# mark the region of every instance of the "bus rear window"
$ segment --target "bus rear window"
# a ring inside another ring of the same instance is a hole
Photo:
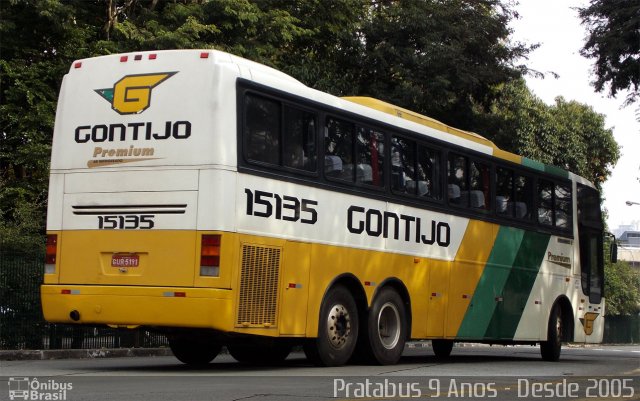
[[[252,94],[246,94],[244,100],[244,136],[246,151],[245,155],[248,161],[261,164],[266,164],[310,172],[317,172],[316,121],[316,114],[284,104],[279,101]]]
[[[249,160],[254,161],[277,165],[280,164],[280,103],[265,98],[252,95],[247,95],[245,98],[245,132],[247,143],[247,156]]]

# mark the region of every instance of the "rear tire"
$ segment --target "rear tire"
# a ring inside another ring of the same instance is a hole
[[[227,347],[230,355],[240,363],[258,365],[280,364],[287,358],[291,351],[292,347],[288,344],[278,343],[272,344],[261,344],[255,345],[251,344],[229,345]]]
[[[169,338],[169,345],[175,357],[180,361],[188,365],[195,366],[205,366],[211,362],[219,353],[222,347],[221,345],[214,342],[208,342],[201,339],[196,339],[184,337]]]
[[[437,339],[439,340],[432,340],[432,348],[436,358],[441,359],[448,359],[452,351],[453,345],[453,341],[451,340]]]
[[[562,316],[559,305],[557,303],[552,309],[549,319],[548,328],[547,341],[540,342],[540,348],[542,359],[546,361],[550,361],[554,362],[559,360],[561,352],[562,339],[563,335],[563,323]]]
[[[318,337],[307,342],[304,346],[304,351],[308,359],[313,363],[319,366],[337,366],[344,365],[349,359],[353,353],[358,336],[358,313],[355,301],[347,288],[339,285],[329,291],[322,303],[318,331]]]
[[[365,361],[382,365],[389,365],[397,363],[403,353],[407,335],[407,321],[406,312],[403,300],[396,291],[389,287],[381,290],[374,300],[368,315],[367,321],[359,340],[357,355]]]

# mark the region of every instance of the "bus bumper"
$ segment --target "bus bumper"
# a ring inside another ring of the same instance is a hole
[[[234,309],[233,308],[232,290],[203,288],[113,286],[50,285],[41,285],[42,306],[45,319],[52,323],[103,324],[125,326],[152,326],[206,328],[229,332],[233,330]]]

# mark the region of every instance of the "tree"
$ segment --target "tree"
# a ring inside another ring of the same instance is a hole
[[[484,126],[489,137],[502,148],[541,162],[561,167],[584,177],[599,186],[610,176],[612,168],[620,157],[620,149],[613,136],[612,130],[606,128],[604,115],[595,112],[590,106],[574,101],[567,101],[561,97],[556,98],[555,105],[548,105],[530,92],[524,81],[520,80],[501,86],[498,90],[499,94],[497,99],[492,105],[490,115],[478,117],[485,119]]]
[[[633,315],[640,312],[640,274],[634,271],[628,263],[623,261],[619,261],[615,264],[609,263],[605,263],[605,285],[606,311],[608,315]]]
[[[514,16],[514,12],[508,7],[508,3],[495,0],[457,0],[445,2],[412,0],[402,1],[381,0],[374,1],[367,17],[362,25],[362,41],[363,47],[361,73],[357,75],[354,93],[376,97],[435,118],[454,126],[465,129],[475,129],[474,108],[482,107],[486,109],[493,99],[492,87],[519,78],[527,70],[525,66],[514,66],[515,61],[526,55],[532,48],[519,44],[511,45],[508,39],[510,32],[507,24]]]
[[[636,0],[591,0],[590,6],[579,9],[579,14],[583,24],[587,26],[589,33],[587,40],[581,51],[582,56],[595,59],[594,71],[596,78],[593,84],[597,92],[603,92],[608,85],[609,96],[615,97],[618,91],[626,89],[632,90],[626,100],[627,104],[634,102],[638,99],[640,82],[640,3]]]

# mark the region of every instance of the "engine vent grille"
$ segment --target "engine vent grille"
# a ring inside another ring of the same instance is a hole
[[[281,249],[269,247],[250,245],[242,245],[242,259],[238,311],[236,325],[244,327],[268,327],[275,326],[276,321],[278,286],[281,253]]]

